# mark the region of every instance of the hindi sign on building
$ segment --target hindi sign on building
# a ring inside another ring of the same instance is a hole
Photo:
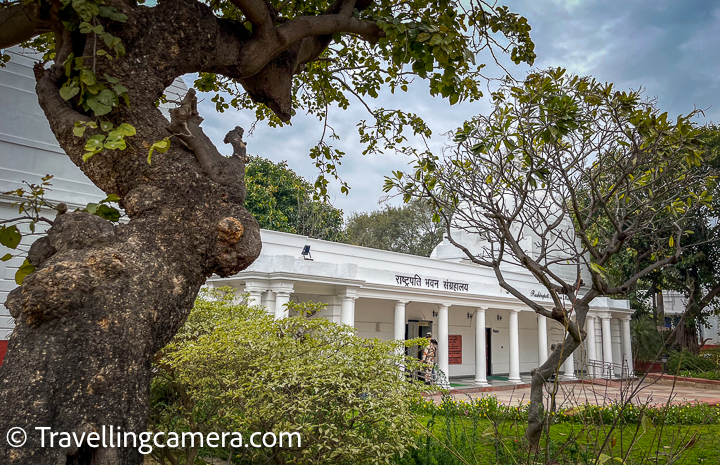
[[[458,364],[462,364],[462,335],[449,335],[448,339],[449,345],[448,358],[449,356],[449,365]]]

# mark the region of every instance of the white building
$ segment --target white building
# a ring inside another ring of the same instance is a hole
[[[678,293],[663,291],[664,317],[665,328],[673,328],[686,308],[687,300],[684,296]],[[720,337],[719,333],[720,325],[720,315],[712,315],[707,318],[706,324],[702,324],[698,329],[698,342],[706,341],[704,346],[720,346]]]
[[[245,293],[280,318],[286,315],[283,305],[290,300],[324,302],[328,307],[316,316],[354,326],[361,337],[386,339],[402,339],[423,336],[429,329],[438,341],[439,367],[451,377],[473,377],[476,382],[485,383],[488,375],[498,375],[517,381],[546,358],[551,344],[562,342],[565,332],[559,323],[538,316],[529,308],[500,288],[492,270],[467,263],[408,255],[313,239],[291,234],[262,230],[263,252],[255,263],[234,277],[211,279],[213,285],[229,285]],[[629,320],[632,313],[626,301],[601,298],[595,300],[586,329],[590,334],[583,352],[575,355],[575,370],[584,365],[578,358],[615,363],[616,375],[620,375],[620,366],[630,350]],[[509,283],[541,304],[552,305],[549,297],[529,273],[519,271],[505,273]],[[302,252],[308,245],[312,261],[303,257]],[[573,370],[565,369],[567,377]]]
[[[431,259],[306,238],[302,236],[262,230],[263,253],[250,268],[231,278],[210,280],[213,285],[229,285],[245,293],[279,317],[284,316],[284,305],[288,300],[325,302],[327,309],[317,316],[354,326],[360,336],[401,339],[422,336],[430,329],[439,343],[439,367],[451,377],[471,377],[479,384],[487,383],[487,376],[505,376],[513,383],[546,359],[551,344],[563,341],[563,328],[554,321],[547,322],[499,287],[491,270],[464,262],[450,244],[440,244]],[[105,197],[70,161],[58,146],[37,103],[31,59],[14,54],[7,68],[0,70],[0,105],[5,110],[0,116],[0,193],[22,187],[22,181],[37,182],[46,174],[55,174],[50,200],[80,207]],[[595,300],[586,327],[589,335],[584,346],[566,366],[565,373],[569,378],[578,370],[586,370],[588,360],[614,365],[615,375],[621,375],[620,366],[631,352],[629,321],[632,312],[625,301],[602,298]],[[509,283],[541,304],[552,305],[549,297],[528,272],[518,269],[506,273]],[[23,258],[0,262],[0,300],[15,287],[14,275]],[[0,339],[8,339],[14,321],[3,307],[0,311]],[[0,196],[0,218],[7,219],[15,216],[10,204],[16,199]],[[308,245],[312,261],[300,254]],[[22,247],[27,248],[33,237],[24,237]],[[183,93],[182,88],[169,90]]]

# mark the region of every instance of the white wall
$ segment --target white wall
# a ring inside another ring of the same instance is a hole
[[[34,62],[33,57],[20,54],[21,50],[14,48],[5,51],[12,57],[6,68],[0,68],[0,130],[0,193],[24,187],[23,181],[39,184],[40,178],[48,174],[54,175],[51,190],[47,192],[46,199],[53,203],[66,202],[71,210],[102,199],[106,196],[72,163],[59,146],[39,105],[35,91],[35,81],[32,69]],[[0,263],[0,302],[5,302],[8,292],[17,287],[14,278],[16,270],[23,261],[24,257]],[[17,209],[10,206],[17,198],[0,195],[0,219],[10,219],[19,216]],[[4,306],[0,306],[0,340],[6,340],[15,324]],[[175,99],[186,91],[184,83],[179,79],[167,91],[169,98]],[[26,250],[39,234],[24,237],[18,250]],[[16,252],[0,246],[0,256]],[[39,225],[36,233],[42,233],[46,227]],[[49,211],[43,216],[54,217],[54,213]],[[25,226],[22,232],[29,232]]]

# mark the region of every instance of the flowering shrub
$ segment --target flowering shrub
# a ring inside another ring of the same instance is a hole
[[[525,403],[520,402],[516,405],[507,405],[502,403],[494,396],[488,396],[480,398],[456,399],[451,396],[444,396],[440,403],[436,403],[432,400],[424,399],[414,406],[416,413],[433,414],[439,414],[449,416],[456,415],[488,420],[494,422],[505,420],[516,421],[526,421],[529,407],[529,402]]]
[[[679,376],[685,377],[706,379],[711,380],[720,380],[720,370],[704,371],[680,370]]]
[[[631,404],[611,403],[599,406],[588,404],[561,409],[549,413],[555,423],[564,423],[612,424],[616,417],[628,424],[641,422],[644,415],[656,425],[663,423],[669,425],[720,424],[720,404],[713,406],[703,403],[692,403],[678,404],[667,407],[640,406]],[[494,395],[480,398],[457,399],[445,395],[439,403],[426,399],[421,400],[414,407],[415,411],[422,414],[466,417],[494,422],[505,421],[527,421],[529,403],[518,402],[512,405],[502,404]]]

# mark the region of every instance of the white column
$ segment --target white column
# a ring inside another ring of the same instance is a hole
[[[520,373],[519,350],[519,327],[518,318],[519,310],[511,309],[509,312],[509,371],[508,382],[521,382]]]
[[[621,320],[622,332],[622,342],[624,354],[624,358],[628,366],[628,370],[625,374],[630,378],[634,377],[633,356],[632,349],[630,322],[631,315],[624,315],[620,318]]]
[[[486,358],[486,313],[486,309],[482,307],[477,307],[475,313],[475,384],[484,385],[488,385],[486,374],[487,373]]]
[[[613,378],[612,361],[612,345],[611,334],[610,315],[600,315],[601,323],[602,337],[603,357],[604,367],[603,371],[604,375],[610,378]]]
[[[394,339],[399,340],[405,340],[406,314],[406,307],[407,301],[396,301],[395,305],[394,322]]]
[[[563,379],[567,380],[571,380],[575,379],[574,368],[574,353],[570,353],[564,364],[564,374]]]
[[[541,315],[537,315],[538,329],[538,366],[542,365],[546,361],[548,357],[547,334],[547,318]]]
[[[268,289],[263,295],[262,299],[262,303],[265,307],[268,314],[276,316],[276,296],[274,291]]]
[[[406,307],[407,301],[396,301],[395,305],[394,320],[394,339],[396,340],[405,341],[406,314]],[[399,354],[402,354],[403,348],[398,349]]]
[[[274,295],[274,301],[272,307],[268,306],[267,310],[278,319],[286,318],[288,316],[289,312],[286,306],[290,299],[290,295],[294,289],[294,283],[281,281],[272,283],[270,289]]]
[[[341,299],[341,323],[349,326],[354,327],[355,322],[354,313],[355,301],[355,297],[351,296],[342,296]]]
[[[248,306],[257,306],[262,305],[262,296],[263,292],[267,289],[267,285],[263,286],[264,285],[254,282],[246,282],[244,292],[249,294],[247,302]]]
[[[249,293],[248,304],[250,306],[257,306],[261,305],[262,295],[262,291],[256,290],[258,291],[252,291]]]
[[[438,368],[444,373],[445,381],[449,381],[449,306],[441,303],[438,310],[438,335],[437,339],[438,343],[438,353],[437,357],[438,361]]]
[[[596,345],[595,322],[595,317],[588,315],[586,322],[586,330],[587,336],[586,338],[588,366],[588,374],[591,378],[602,374],[595,374],[595,368],[590,364],[597,361]]]
[[[288,318],[289,312],[286,306],[290,299],[290,291],[284,290],[276,291],[275,312],[275,317],[279,319]]]

